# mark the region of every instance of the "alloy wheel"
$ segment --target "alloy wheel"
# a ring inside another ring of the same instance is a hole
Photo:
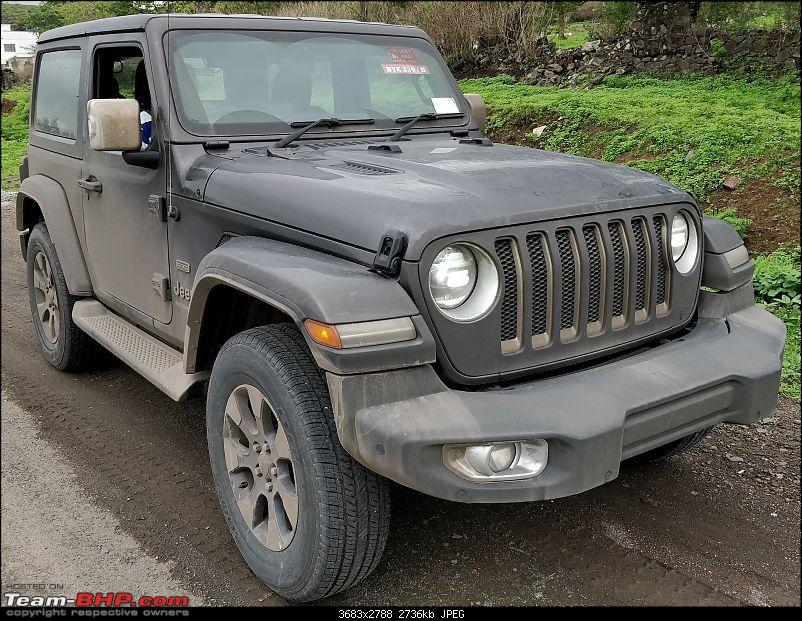
[[[41,324],[43,335],[52,346],[58,339],[60,327],[60,318],[57,292],[55,286],[51,266],[44,252],[38,252],[34,258],[33,273],[33,281],[37,314],[39,320]]]
[[[246,523],[258,540],[268,549],[274,551],[284,550],[292,541],[298,522],[298,499],[291,453],[283,425],[278,419],[272,406],[260,390],[244,383],[233,390],[227,401],[223,429],[223,440],[226,464],[235,500]]]

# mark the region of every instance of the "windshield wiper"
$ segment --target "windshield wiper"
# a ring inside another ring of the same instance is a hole
[[[290,127],[299,128],[298,130],[289,134],[285,137],[274,143],[273,148],[284,148],[312,129],[319,126],[332,127],[351,124],[374,124],[375,120],[370,118],[362,119],[349,119],[327,118],[323,118],[310,122],[294,122],[290,123]]]
[[[433,120],[453,118],[459,118],[464,116],[464,114],[460,112],[454,113],[434,113],[426,112],[413,117],[401,117],[395,120],[396,123],[405,123],[405,125],[398,129],[387,141],[388,142],[398,141],[403,136],[416,124],[420,121],[425,120]]]

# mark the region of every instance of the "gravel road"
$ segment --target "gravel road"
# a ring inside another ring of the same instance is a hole
[[[391,535],[383,562],[373,576],[354,589],[326,602],[340,604],[495,604],[800,605],[800,406],[783,399],[776,415],[749,428],[721,426],[691,453],[643,468],[624,468],[618,480],[579,496],[541,503],[505,505],[460,505],[433,499],[399,487],[393,489],[394,512]],[[101,360],[94,371],[70,375],[51,369],[37,352],[25,288],[25,265],[19,256],[11,204],[2,204],[2,455],[2,581],[61,582],[94,590],[177,592],[211,604],[282,604],[249,572],[231,541],[215,498],[207,460],[202,399],[176,404],[118,361]]]

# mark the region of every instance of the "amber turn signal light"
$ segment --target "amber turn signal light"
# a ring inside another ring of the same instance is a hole
[[[336,349],[342,349],[342,343],[336,327],[334,326],[307,319],[304,323],[306,330],[314,342],[326,346]]]

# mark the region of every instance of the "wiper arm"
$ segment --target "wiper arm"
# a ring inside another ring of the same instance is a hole
[[[405,123],[405,125],[398,129],[387,141],[388,142],[398,141],[403,136],[416,124],[422,120],[434,120],[452,118],[459,118],[464,116],[464,114],[460,112],[456,113],[432,113],[426,112],[413,117],[401,117],[395,120],[396,123]]]
[[[309,122],[294,122],[290,123],[290,127],[298,127],[297,131],[292,132],[285,137],[274,143],[273,148],[284,148],[312,129],[319,126],[332,127],[350,124],[374,124],[375,120],[370,118],[362,119],[350,119],[346,120],[335,118],[324,118]]]

